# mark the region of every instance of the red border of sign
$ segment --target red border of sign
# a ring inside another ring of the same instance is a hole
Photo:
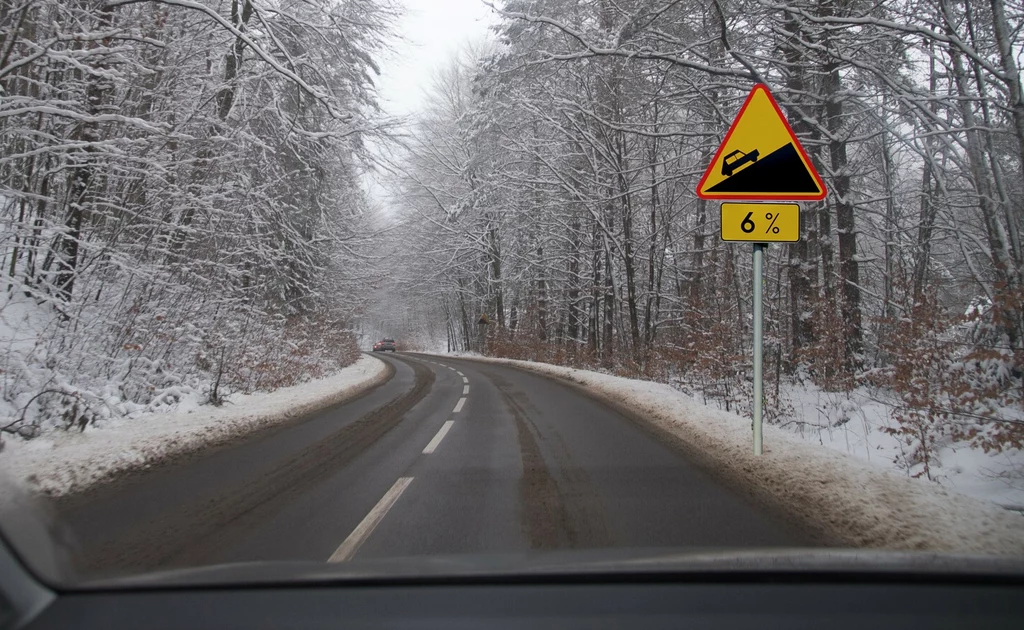
[[[711,200],[802,200],[815,201],[824,199],[827,194],[826,188],[809,157],[791,128],[785,116],[766,85],[758,84],[753,87],[701,179],[696,190],[697,196],[702,199]],[[776,111],[787,132],[793,141],[808,168],[810,173],[821,190],[820,194],[813,195],[790,193],[764,193],[760,194],[742,193],[701,193],[706,181],[712,172],[743,114],[758,90],[763,90],[769,101]]]

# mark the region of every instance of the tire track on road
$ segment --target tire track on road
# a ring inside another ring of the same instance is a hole
[[[485,372],[486,376],[495,384],[513,415],[518,435],[523,471],[520,483],[520,501],[523,512],[523,532],[533,549],[598,548],[610,546],[611,540],[602,510],[597,504],[597,497],[587,476],[573,465],[563,444],[556,445],[552,451],[559,476],[563,478],[563,487],[559,484],[545,460],[539,443],[544,439],[530,417],[531,404],[524,393],[515,391],[510,383],[496,374]]]
[[[198,565],[229,541],[245,537],[246,524],[271,518],[281,505],[300,495],[349,463],[401,422],[405,413],[428,394],[435,380],[434,372],[415,361],[405,361],[414,371],[415,383],[412,389],[258,475],[247,482],[244,487],[231,487],[186,508],[135,526],[130,537],[96,546],[89,546],[89,541],[80,541],[84,547],[75,554],[74,563],[77,568],[94,575],[115,569],[120,572]]]

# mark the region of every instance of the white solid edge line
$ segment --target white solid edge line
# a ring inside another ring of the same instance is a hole
[[[467,383],[465,386],[464,384],[463,395],[468,395],[469,393],[469,386]]]
[[[461,410],[466,401],[466,397],[461,397],[463,398],[460,398],[453,411],[453,413],[459,413]]]
[[[414,477],[401,477],[395,483],[337,549],[328,560],[329,564],[347,561],[356,553],[363,543],[372,533],[405,490],[412,481]]]
[[[447,420],[434,437],[422,451],[423,454],[430,454],[434,452],[439,444],[450,430],[453,424],[453,420]]]
[[[464,383],[468,383],[469,381],[467,377],[463,376],[463,381]]]

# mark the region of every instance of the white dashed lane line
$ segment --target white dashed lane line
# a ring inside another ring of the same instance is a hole
[[[351,559],[366,540],[373,532],[415,478],[412,477],[401,477],[395,483],[341,544],[327,561],[331,563],[345,562]],[[454,420],[446,420],[437,433],[422,451],[423,454],[433,454],[454,424]],[[458,401],[454,408],[452,413],[460,413],[466,401],[469,391],[468,378],[460,371],[453,367],[434,361],[427,361],[442,367],[446,367],[461,376],[464,384],[463,395]]]
[[[448,419],[442,426],[438,432],[422,452],[424,454],[432,454],[450,430],[454,422]]]
[[[401,477],[395,483],[331,556],[327,562],[334,563],[350,560],[365,541],[372,533],[409,485],[413,481],[413,477]]]

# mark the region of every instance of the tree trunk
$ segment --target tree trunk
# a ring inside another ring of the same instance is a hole
[[[815,269],[811,259],[808,234],[803,234],[798,242],[788,245],[787,258],[789,285],[790,332],[792,348],[791,357],[795,357],[805,347],[813,342],[813,324],[810,312],[815,297],[809,273]],[[785,82],[791,103],[790,107],[798,113],[791,125],[797,136],[807,136],[811,130],[801,103],[806,90],[805,74],[807,65],[798,38],[807,37],[794,14],[788,14],[787,27],[792,36],[783,45],[783,52],[789,71]],[[814,219],[808,203],[801,207],[801,225],[810,225]]]
[[[503,296],[501,255],[499,245],[497,228],[492,226],[488,231],[488,251],[490,259],[491,286],[495,296],[495,313],[499,328],[505,329],[505,318]]]
[[[934,142],[930,133],[925,135],[924,144],[924,162],[922,170],[919,223],[912,281],[913,300],[915,305],[921,301],[931,255],[931,247],[932,233],[936,216],[936,208],[933,195]],[[937,81],[934,42],[929,41],[929,85],[930,93],[935,94],[937,87]],[[934,116],[936,108],[934,101],[929,101],[929,110]],[[926,127],[926,131],[931,130],[930,121]]]
[[[993,30],[1004,74],[1009,98],[1009,108],[1012,114],[1017,143],[1018,155],[1017,163],[1020,169],[1022,178],[1024,178],[1024,88],[1022,88],[1021,74],[1012,47],[1012,36],[1013,30],[1006,17],[1004,0],[991,0],[993,20]]]
[[[591,302],[588,320],[588,344],[593,355],[597,357],[600,347],[600,333],[599,328],[601,308],[601,285],[602,281],[601,266],[602,261],[601,257],[599,228],[595,221],[592,237],[592,271],[593,281],[591,287]]]
[[[1009,239],[1000,220],[994,202],[995,197],[985,157],[984,144],[973,109],[961,52],[951,45],[949,51],[953,69],[953,78],[958,92],[961,97],[958,101],[966,130],[968,161],[984,223],[998,290],[1012,296],[1020,285],[1016,267],[1013,263]],[[1015,348],[1020,343],[1024,329],[1021,314],[1017,312],[1006,318],[1003,328]]]
[[[657,216],[659,205],[656,165],[657,153],[656,139],[650,155],[651,168],[651,207],[649,219],[650,233],[650,242],[648,252],[647,296],[645,301],[643,335],[644,346],[649,348],[652,341],[652,324],[654,316],[653,308],[655,295],[657,294],[655,287],[658,238],[658,230]]]
[[[242,38],[236,36],[230,50],[225,59],[224,86],[216,96],[218,117],[222,120],[226,120],[234,103],[237,87],[235,83],[241,65],[246,44]],[[231,0],[231,22],[240,32],[244,32],[253,12],[253,7],[250,0],[245,0],[239,13],[239,0]]]
[[[612,263],[611,246],[605,237],[604,272],[604,327],[602,357],[606,365],[610,365],[614,344],[614,329],[615,295],[612,273]]]
[[[544,271],[544,251],[543,246],[537,246],[538,267],[537,294],[538,316],[538,339],[541,341],[546,341],[548,337],[547,333],[548,319],[547,283]]]
[[[861,294],[857,253],[857,236],[847,153],[847,143],[844,137],[842,84],[838,64],[830,60],[825,69],[825,104],[826,124],[831,137],[829,141],[833,187],[831,195],[836,211],[836,222],[839,244],[841,312],[844,327],[845,345],[844,363],[848,370],[859,365],[862,348]]]
[[[635,273],[635,264],[633,246],[633,232],[632,209],[627,193],[622,190],[623,199],[623,247],[624,269],[626,277],[627,305],[630,328],[630,333],[633,352],[635,357],[639,359],[640,339],[639,321]]]
[[[580,314],[578,301],[580,296],[580,269],[581,245],[579,239],[580,224],[579,219],[574,216],[571,227],[572,231],[571,244],[568,266],[568,337],[574,342],[578,341],[580,336]]]
[[[55,272],[53,286],[62,301],[69,302],[73,296],[75,280],[80,259],[80,245],[82,238],[82,231],[90,190],[95,174],[95,161],[96,145],[100,140],[98,122],[88,121],[80,124],[78,138],[84,145],[79,154],[69,160],[75,163],[68,192],[68,201],[63,230],[58,237],[49,259]],[[89,114],[95,116],[102,112],[105,95],[111,88],[109,81],[105,76],[106,64],[102,55],[90,63],[95,70],[86,76],[86,104]],[[114,10],[112,6],[104,5],[99,9],[96,29],[101,30],[110,28]],[[111,44],[109,39],[101,42],[91,41],[86,46],[87,50],[96,51],[100,46],[107,47]]]

